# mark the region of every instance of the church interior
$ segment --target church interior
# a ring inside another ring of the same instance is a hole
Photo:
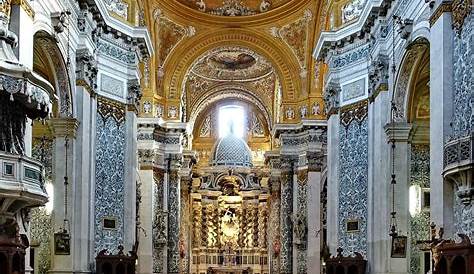
[[[474,0],[0,0],[0,274],[397,274],[474,274],[474,80]]]

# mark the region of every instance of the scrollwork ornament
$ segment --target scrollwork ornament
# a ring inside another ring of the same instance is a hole
[[[460,33],[464,24],[465,18],[470,14],[472,10],[472,6],[474,5],[473,0],[454,0],[452,3],[452,8],[453,26],[454,30]]]

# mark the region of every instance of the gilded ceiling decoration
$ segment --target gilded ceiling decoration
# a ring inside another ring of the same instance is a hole
[[[268,110],[272,111],[273,107],[276,82],[278,80],[271,63],[265,58],[253,51],[243,47],[234,46],[232,47],[220,47],[209,51],[201,57],[192,65],[185,84],[187,104],[189,109],[193,109],[200,99],[212,90],[224,90],[237,87],[240,89],[248,90],[258,96]]]
[[[157,9],[154,15],[157,26],[157,39],[158,43],[157,56],[157,60],[160,68],[162,68],[167,58],[171,52],[185,37],[189,37],[194,35],[194,31],[193,27],[186,27],[182,26],[177,23],[166,17],[160,9]]]
[[[306,10],[301,18],[291,23],[286,25],[279,29],[275,27],[271,29],[271,32],[274,37],[278,37],[282,39],[291,49],[296,56],[300,64],[301,68],[306,68],[306,63],[308,43],[309,32],[309,27],[313,17],[311,10]]]
[[[267,76],[273,73],[273,67],[265,58],[250,50],[242,47],[221,47],[208,53],[202,58],[198,59],[198,60],[191,70],[191,73],[205,79],[219,82],[230,81],[238,81],[247,82],[254,81]]]
[[[288,0],[177,0],[180,2],[194,9],[210,14],[220,16],[248,16],[266,12],[272,9],[280,6],[288,2]]]

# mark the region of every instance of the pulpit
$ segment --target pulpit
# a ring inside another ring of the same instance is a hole
[[[455,241],[443,240],[435,245],[433,249],[434,270],[433,274],[470,274],[474,273],[474,246],[471,242],[468,236],[462,234],[458,234],[462,241],[458,243],[453,242]]]

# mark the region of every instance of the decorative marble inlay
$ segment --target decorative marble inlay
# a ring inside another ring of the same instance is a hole
[[[365,95],[366,86],[365,82],[366,84],[365,78],[352,82],[342,86],[342,93],[343,101],[345,102],[362,96]]]
[[[345,53],[332,57],[330,61],[329,66],[334,69],[341,68],[361,60],[365,60],[366,58],[369,54],[371,48],[369,44],[364,46],[360,47],[348,53]]]
[[[97,115],[96,156],[96,165],[95,208],[94,214],[95,236],[95,253],[107,248],[111,252],[115,253],[119,245],[123,244],[124,232],[124,188],[125,180],[124,176],[125,162],[125,149],[126,145],[125,138],[125,120],[118,121],[112,116],[102,116],[98,111]],[[110,218],[116,221],[116,229],[107,229],[103,227],[103,218]]]
[[[416,215],[410,217],[410,229],[409,233],[410,241],[410,274],[417,274],[421,272],[424,252],[419,249],[417,242],[429,239],[430,235],[430,214],[429,209],[427,210],[422,209],[422,211]],[[429,156],[430,152],[429,145],[418,145],[412,144],[411,149],[410,176],[410,185],[416,185],[422,188],[430,188],[430,160]]]
[[[299,247],[297,251],[297,274],[307,274],[307,205],[308,199],[307,188],[308,178],[307,173],[305,170],[303,176],[298,176],[297,195],[297,212],[301,215],[297,219],[295,223],[295,233],[298,241],[302,241],[299,243]]]
[[[285,159],[282,164],[281,187],[280,223],[280,240],[281,244],[280,259],[280,273],[292,273],[293,243],[293,223],[292,219],[293,213],[293,165],[290,159]]]
[[[472,39],[474,26],[474,12],[471,12],[464,21],[464,24],[459,34],[454,36],[454,78],[453,107],[452,138],[457,138],[465,136],[473,132],[474,128],[474,105],[473,95],[474,85],[473,75],[474,51],[474,40]]]
[[[124,97],[124,82],[122,82],[122,81],[104,74],[101,74],[101,82],[100,87],[101,91],[106,93],[110,95],[116,96],[122,98]]]
[[[29,228],[30,230],[30,243],[35,246],[35,261],[37,265],[34,267],[38,269],[38,274],[47,274],[51,267],[51,245],[50,238],[53,233],[52,228],[53,227],[51,215],[47,213],[46,209],[43,206],[38,208],[33,208],[30,213],[30,217],[31,219]]]
[[[472,239],[474,236],[474,214],[473,203],[467,204],[463,203],[460,197],[455,193],[453,201],[454,221],[454,227],[457,234],[461,233],[466,235]],[[455,192],[457,191],[457,187],[455,187]]]
[[[358,18],[359,18],[363,10],[366,1],[364,0],[353,0],[348,3],[342,7],[342,23],[344,24],[353,21]]]
[[[344,256],[348,256],[358,252],[365,256],[367,253],[367,219],[368,213],[367,209],[368,197],[368,120],[366,114],[361,121],[352,118],[350,123],[345,125],[341,123],[339,133],[340,141],[339,148],[340,152],[339,161],[339,190],[338,231],[339,245],[343,250]],[[355,220],[359,222],[359,231],[347,232],[346,227],[348,221],[353,221]]]
[[[153,197],[152,201],[153,211],[152,235],[153,247],[152,255],[153,259],[153,273],[161,273],[165,272],[164,250],[167,239],[166,235],[167,229],[167,222],[166,215],[163,211],[164,188],[163,173],[159,172],[154,172]]]
[[[135,64],[137,60],[137,53],[131,49],[127,49],[111,43],[105,40],[101,39],[100,38],[97,42],[97,52],[98,52],[114,59],[125,63],[131,65],[135,65]]]
[[[127,20],[128,16],[128,4],[125,2],[121,0],[104,0],[104,2],[108,10],[118,15],[124,19]]]
[[[168,269],[167,273],[179,273],[180,258],[179,249],[180,221],[180,212],[181,208],[180,203],[180,177],[177,169],[172,169],[169,175],[168,192],[168,263]]]

